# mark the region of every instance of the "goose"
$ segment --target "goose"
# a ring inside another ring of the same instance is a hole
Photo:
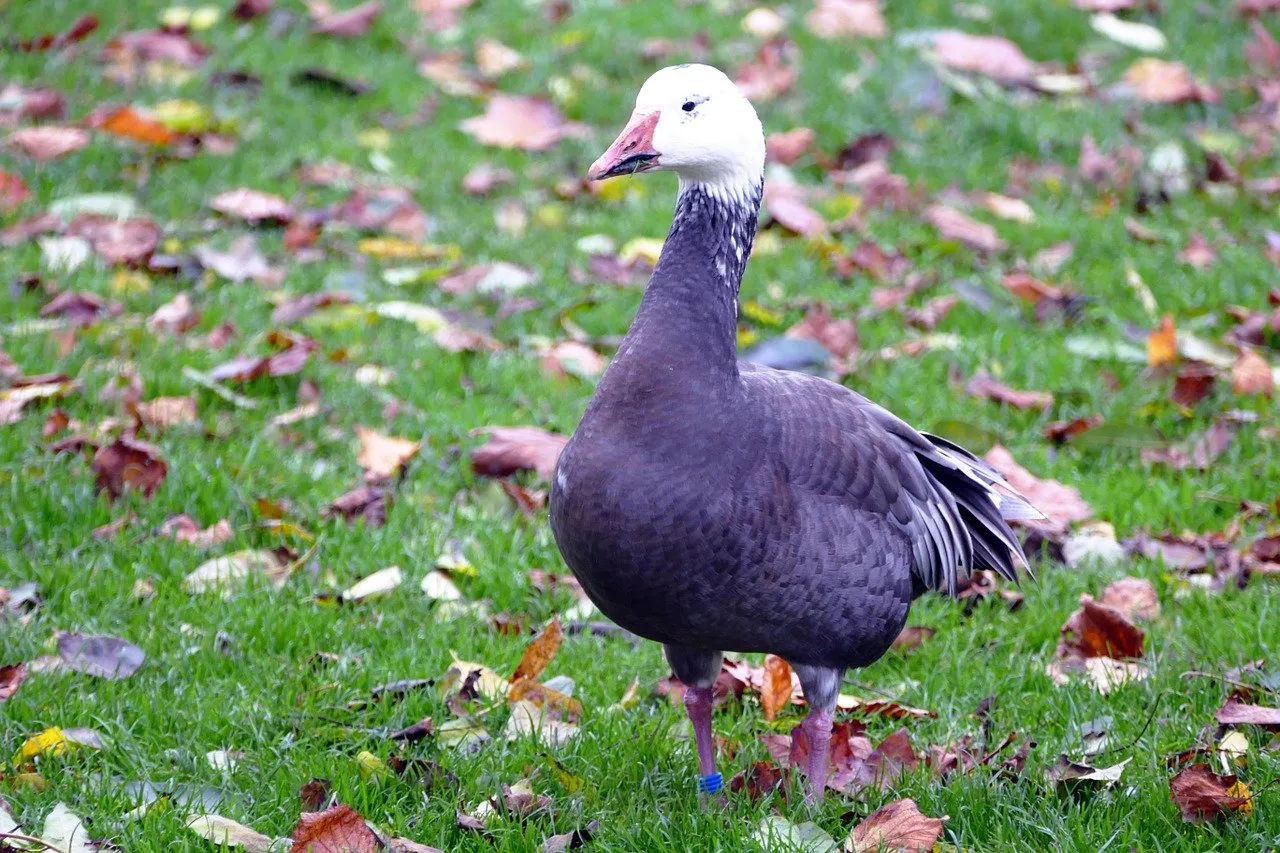
[[[798,676],[809,711],[800,726],[808,740],[806,801],[821,801],[828,776],[832,720],[844,672],[879,660],[903,628],[912,600],[930,589],[954,593],[960,574],[983,567],[1015,582],[1026,561],[1008,521],[1043,517],[991,467],[954,443],[917,430],[859,393],[823,378],[738,361],[736,350],[737,298],[756,230],[766,161],[763,128],[750,102],[723,72],[707,65],[691,64],[660,69],[643,84],[624,130],[587,172],[589,181],[668,169],[679,177],[673,222],[632,324],[557,462],[550,490],[550,526],[563,559],[601,612],[627,630],[661,644],[674,675],[685,685],[684,702],[695,736],[701,794],[722,796],[712,731],[712,688],[726,651],[773,653],[787,660]]]

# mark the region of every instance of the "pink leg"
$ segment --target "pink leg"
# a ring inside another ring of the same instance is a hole
[[[808,790],[806,794],[806,802],[810,804],[820,803],[823,799],[829,768],[829,754],[833,720],[830,712],[815,709],[809,713],[801,724],[807,739],[809,748],[805,770],[808,776]]]
[[[720,778],[715,769],[715,747],[712,726],[713,689],[709,687],[687,687],[684,696],[686,710],[693,727],[698,756],[701,779],[699,787],[702,792],[714,794],[720,790],[721,785]]]

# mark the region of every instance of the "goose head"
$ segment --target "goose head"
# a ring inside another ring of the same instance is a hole
[[[692,64],[664,68],[653,74],[640,89],[633,113],[620,135],[587,171],[589,181],[649,171],[666,170],[677,172],[683,184],[694,183],[738,197],[761,185],[765,156],[765,141],[762,126],[751,103],[724,73],[708,65]]]

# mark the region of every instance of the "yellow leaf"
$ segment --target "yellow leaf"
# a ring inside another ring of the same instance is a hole
[[[357,247],[360,252],[374,258],[402,260],[428,260],[438,258],[447,253],[447,249],[429,244],[416,243],[397,237],[374,237],[358,240]]]
[[[1176,330],[1171,315],[1165,315],[1160,325],[1147,339],[1147,354],[1148,364],[1153,367],[1161,366],[1172,363],[1177,357],[1177,351]]]
[[[623,246],[619,255],[619,260],[624,264],[629,264],[636,260],[641,259],[652,265],[656,264],[661,253],[663,241],[659,239],[641,237],[630,240]]]
[[[360,444],[360,450],[357,461],[362,468],[379,477],[393,477],[419,452],[420,442],[384,435],[374,430],[358,425],[355,430]]]
[[[583,710],[580,701],[528,678],[522,678],[512,683],[507,696],[509,701],[527,701],[541,708],[554,710],[560,715],[573,719],[580,718]]]
[[[1249,788],[1244,782],[1238,780],[1226,790],[1227,795],[1241,798],[1243,801],[1237,809],[1240,813],[1247,816],[1252,814],[1253,808],[1252,799],[1252,795]]]
[[[140,295],[149,293],[151,289],[151,282],[149,277],[141,271],[133,270],[119,269],[113,276],[111,288],[113,293],[119,295]]]
[[[753,300],[744,300],[740,306],[741,316],[746,319],[758,324],[773,326],[780,326],[783,318],[775,311],[764,306]]]
[[[380,151],[385,150],[390,147],[392,139],[390,133],[386,130],[382,128],[375,128],[360,132],[357,136],[357,143],[362,147]]]
[[[554,776],[567,793],[575,793],[585,787],[585,780],[567,770],[561,762],[548,753],[543,753],[543,757],[550,767]]]
[[[390,774],[390,769],[381,759],[367,751],[360,751],[355,758],[361,777],[366,780],[387,778]]]
[[[151,111],[151,118],[175,132],[182,133],[200,133],[210,130],[215,122],[213,114],[209,108],[197,102],[186,99],[173,99],[156,104]]]
[[[460,660],[454,655],[453,663],[445,675],[441,688],[447,690],[464,679],[472,672],[476,671],[480,673],[475,686],[478,693],[490,701],[504,699],[509,689],[509,682],[492,669],[483,664]]]
[[[511,678],[512,683],[525,678],[534,679],[544,671],[554,657],[563,641],[563,632],[557,616],[529,643]]]

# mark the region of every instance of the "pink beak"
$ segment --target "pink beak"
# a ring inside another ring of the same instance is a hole
[[[592,164],[587,173],[588,180],[595,181],[650,170],[657,167],[658,152],[653,149],[653,135],[660,117],[659,112],[641,115],[633,115],[624,130],[607,150]]]

